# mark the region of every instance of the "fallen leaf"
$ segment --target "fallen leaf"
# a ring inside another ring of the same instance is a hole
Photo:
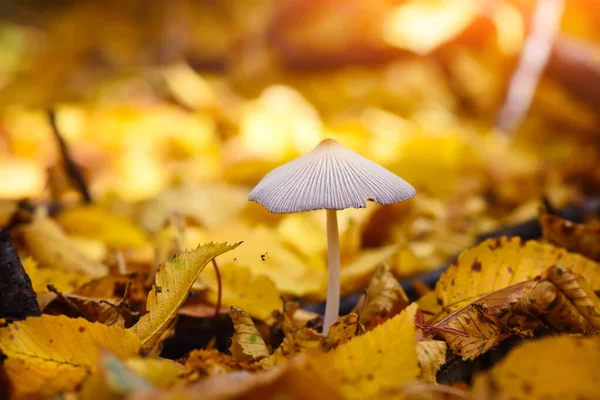
[[[42,211],[38,210],[35,215],[33,221],[21,228],[21,232],[29,250],[34,258],[40,265],[63,270],[69,272],[82,273],[94,277],[98,277],[106,275],[109,272],[106,266],[85,256],[62,230],[58,224],[46,216]]]
[[[137,355],[141,347],[139,339],[132,333],[124,329],[93,323],[81,318],[73,319],[63,316],[42,315],[41,317],[32,317],[20,322],[16,322],[0,329],[0,350],[8,357],[3,363],[15,389],[15,396],[43,396],[50,397],[63,392],[75,390],[85,377],[94,371],[100,355],[100,349],[107,349],[119,357],[125,358]]]
[[[124,361],[124,364],[131,370],[147,380],[155,387],[163,389],[168,389],[176,382],[179,376],[183,372],[184,366],[174,361],[165,358],[147,357],[142,358],[138,357],[136,358],[130,358]]]
[[[583,276],[574,274],[571,270],[556,266],[553,266],[546,271],[545,276],[558,287],[573,304],[579,312],[590,324],[590,329],[596,332],[600,332],[600,299],[596,293],[591,288]]]
[[[399,314],[364,335],[356,337],[328,353],[318,357],[313,357],[308,364],[329,383],[338,388],[349,399],[381,398],[387,396],[398,395],[405,383],[416,379],[419,374],[418,362],[416,348],[414,320],[417,306],[411,305]]]
[[[236,361],[231,356],[221,353],[214,349],[209,350],[195,350],[191,352],[185,363],[183,371],[179,377],[187,382],[194,382],[207,377],[212,376],[224,375],[240,371],[258,371],[263,369],[259,365]]]
[[[230,312],[231,317],[235,330],[232,340],[232,344],[230,348],[233,358],[238,361],[251,363],[269,356],[267,347],[262,337],[256,328],[250,316],[242,309],[232,306]]]
[[[502,238],[500,239],[489,239],[476,246],[462,252],[458,259],[443,273],[435,288],[435,292],[442,305],[443,313],[436,316],[436,320],[440,320],[446,315],[493,291],[525,281],[530,280],[539,275],[548,268],[556,264],[569,265],[572,272],[584,275],[593,290],[600,290],[600,265],[584,257],[553,246],[549,244],[544,244],[534,241],[521,242],[520,238]]]
[[[583,224],[577,224],[555,215],[550,214],[541,209],[540,211],[539,220],[542,230],[544,238],[549,242],[559,247],[562,247],[570,251],[581,254],[595,261],[600,261],[600,224],[596,221],[590,222]]]
[[[600,371],[597,367],[600,363],[600,339],[596,337],[590,338],[583,338],[571,336],[550,337],[524,343],[512,351],[488,372],[475,377],[473,392],[474,398],[549,399],[573,399],[596,398],[598,394],[598,383],[600,379]]]
[[[249,267],[232,262],[228,262],[218,265],[222,284],[221,301],[221,305],[235,306],[241,308],[253,317],[263,320],[267,320],[273,311],[281,308],[281,295],[272,280],[266,276],[253,273]],[[201,280],[208,285],[209,289],[205,296],[206,300],[211,304],[216,304],[218,297],[218,284],[215,273],[211,269],[202,274]]]
[[[83,205],[63,209],[56,217],[56,222],[69,234],[99,240],[111,248],[116,249],[122,249],[132,247],[136,247],[145,245],[148,239],[147,234],[129,219],[110,212],[98,205]]]
[[[385,264],[378,267],[365,293],[353,310],[360,313],[360,322],[367,326],[375,316],[388,317],[396,314],[406,307],[409,303],[408,298],[401,285],[392,274],[389,267]]]
[[[161,192],[154,198],[148,201],[141,213],[141,223],[147,229],[153,232],[158,231],[164,222],[175,212],[185,217],[192,217],[207,228],[215,228],[220,226],[228,220],[240,213],[247,203],[247,189],[220,183],[218,184],[210,184],[178,187],[166,189]],[[224,240],[232,240],[232,237]],[[214,240],[222,240],[218,238]]]
[[[32,283],[33,289],[38,295],[48,292],[48,284],[54,285],[59,291],[68,293],[74,291],[78,288],[91,281],[93,278],[84,274],[76,272],[70,272],[54,267],[40,268],[32,257],[28,257],[23,260],[23,265],[27,274],[30,278]]]
[[[420,376],[421,381],[431,383],[436,383],[436,375],[441,366],[446,363],[446,354],[447,346],[444,341],[430,340],[418,341],[416,349],[419,365],[421,371]]]
[[[184,388],[176,388],[168,392],[156,390],[146,395],[142,394],[130,397],[133,400],[140,400],[195,399],[200,398],[208,400],[253,400],[276,399],[315,400],[341,400],[345,398],[321,376],[306,367],[306,359],[298,358],[278,368],[253,374],[243,371],[208,377]]]
[[[335,340],[339,345],[347,342],[354,337],[365,333],[365,328],[359,321],[358,315],[355,313],[350,313],[350,314],[340,317],[331,327],[327,334],[328,338]]]
[[[187,298],[190,290],[194,282],[207,263],[215,257],[237,247],[240,243],[232,245],[209,243],[184,253],[171,259],[157,271],[154,284],[148,296],[146,308],[148,313],[141,318],[130,330],[140,338],[143,348],[149,352],[154,348],[163,334],[171,324],[176,316],[179,309]]]

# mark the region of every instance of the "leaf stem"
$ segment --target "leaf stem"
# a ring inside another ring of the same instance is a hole
[[[218,293],[217,302],[215,310],[213,317],[216,318],[219,314],[221,308],[222,294],[222,283],[219,269],[215,259],[213,257],[212,262],[212,263],[214,267],[217,280],[218,289]]]

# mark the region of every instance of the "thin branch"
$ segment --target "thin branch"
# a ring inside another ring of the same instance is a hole
[[[67,174],[73,182],[82,196],[84,203],[88,204],[92,202],[92,198],[91,197],[84,179],[81,173],[71,157],[67,143],[61,135],[56,122],[56,114],[54,110],[48,110],[48,116],[52,131],[58,143]]]
[[[552,47],[560,27],[560,21],[564,7],[564,0],[539,0],[534,12],[531,31],[524,44],[517,67],[510,81],[507,95],[504,105],[499,113],[496,123],[496,127],[504,132],[511,133],[522,123],[530,107],[538,83],[550,57]]]

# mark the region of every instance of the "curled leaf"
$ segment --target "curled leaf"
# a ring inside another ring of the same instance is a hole
[[[581,254],[595,261],[600,261],[600,224],[596,221],[590,222],[583,224],[577,224],[541,210],[539,216],[539,220],[542,230],[544,238],[554,245],[561,247],[573,252]]]
[[[235,330],[232,340],[232,344],[230,350],[235,360],[246,362],[253,362],[269,356],[269,352],[263,339],[253,322],[250,316],[244,310],[232,306],[230,313]]]
[[[140,338],[143,348],[149,352],[156,346],[160,338],[171,324],[176,316],[179,309],[187,298],[190,290],[194,282],[207,263],[215,257],[237,247],[239,243],[234,245],[209,243],[172,258],[159,268],[156,274],[154,285],[149,293],[146,306],[148,313],[142,317],[130,330]]]
[[[400,284],[390,271],[389,267],[385,264],[378,267],[366,291],[354,310],[360,313],[360,322],[367,325],[376,316],[386,317],[395,315],[408,305],[408,298]]]

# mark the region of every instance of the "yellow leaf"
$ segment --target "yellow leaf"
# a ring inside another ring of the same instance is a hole
[[[55,268],[56,267],[39,268],[36,261],[32,257],[28,257],[23,260],[23,267],[31,280],[33,289],[38,295],[48,292],[47,285],[52,283],[60,292],[72,292],[93,279],[90,276],[75,272],[70,272]]]
[[[239,243],[232,245],[221,243],[209,243],[175,257],[168,261],[157,270],[154,284],[148,296],[146,307],[148,312],[130,329],[139,337],[145,350],[150,353],[176,316],[179,309],[187,298],[190,290],[194,282],[207,263],[215,257],[237,247]]]
[[[535,241],[522,242],[519,238],[488,239],[476,246],[463,252],[441,277],[435,288],[435,292],[442,305],[444,313],[437,316],[437,321],[445,315],[459,309],[487,293],[518,283],[532,279],[551,266],[557,264],[568,265],[573,272],[585,276],[592,290],[600,290],[600,264],[574,253],[570,253],[563,249]]]
[[[367,399],[386,398],[391,395],[399,393],[405,383],[416,379],[419,374],[418,362],[416,349],[414,320],[417,307],[413,304],[399,314],[365,334],[354,338],[347,343],[339,346],[334,350],[320,357],[316,357],[309,361],[309,365],[319,372],[333,386],[337,386],[348,399]]]
[[[446,354],[447,346],[444,341],[430,340],[425,341],[419,341],[416,348],[419,365],[421,370],[420,377],[423,382],[436,383],[436,376],[437,372],[446,361]]]
[[[167,389],[173,385],[183,370],[183,365],[169,359],[150,357],[143,358],[130,358],[124,361],[124,364],[130,369],[150,382],[156,387],[164,389]]]
[[[230,310],[230,314],[235,330],[232,340],[232,344],[230,350],[235,360],[246,362],[253,362],[269,356],[269,353],[265,343],[249,315],[244,310],[232,306]]]
[[[73,319],[62,316],[43,315],[39,317],[32,317],[0,329],[0,350],[8,357],[4,365],[15,387],[15,391],[18,396],[35,395],[49,397],[65,391],[74,390],[81,381],[95,369],[101,349],[107,349],[119,357],[125,358],[137,355],[140,349],[140,341],[135,335],[124,329],[89,322],[81,318]]]
[[[33,221],[22,228],[22,234],[29,250],[34,258],[38,261],[41,266],[46,266],[64,270],[70,272],[83,273],[93,277],[98,277],[106,275],[109,272],[106,266],[85,256],[55,222],[38,210]]]
[[[583,338],[571,336],[561,336],[526,342],[514,350],[487,373],[475,377],[473,392],[473,398],[534,399],[592,399],[598,397],[598,382],[600,382],[600,339],[596,337],[590,338]]]
[[[360,322],[366,325],[376,316],[386,317],[394,310],[398,313],[409,304],[408,298],[400,284],[390,271],[388,265],[380,265],[377,269],[367,289],[366,294],[361,299],[354,309],[355,312],[360,312]],[[366,305],[364,303],[366,297]]]
[[[56,220],[63,228],[67,233],[84,237],[98,240],[106,244],[109,248],[120,249],[142,246],[147,242],[147,234],[127,218],[111,213],[97,205],[82,205],[63,210],[57,215]]]
[[[273,311],[279,309],[282,303],[279,291],[271,279],[266,276],[254,274],[251,268],[237,264],[233,262],[228,262],[218,265],[221,278],[222,288],[222,304],[239,307],[241,308],[253,317],[263,320],[267,320]],[[207,294],[207,300],[212,304],[216,304],[218,296],[218,286],[216,276],[214,272],[211,268],[202,275],[202,281],[208,285],[210,289]]]

